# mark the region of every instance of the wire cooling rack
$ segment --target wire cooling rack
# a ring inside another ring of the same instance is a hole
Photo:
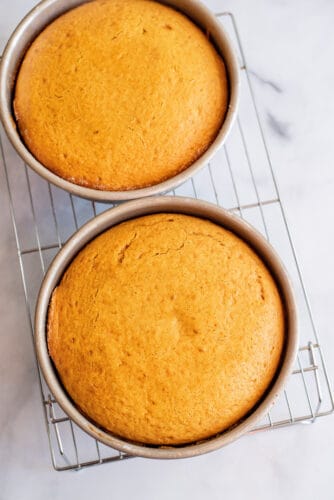
[[[316,331],[298,263],[262,129],[247,67],[234,18],[230,13],[222,13],[217,15],[234,41],[240,62],[242,86],[239,116],[226,144],[207,167],[172,193],[176,195],[190,196],[213,202],[239,215],[260,230],[279,252],[290,274],[296,293],[299,315],[301,346],[298,354],[295,368],[285,391],[268,415],[252,432],[301,423],[309,423],[334,411],[334,403],[320,342]],[[112,206],[88,201],[75,197],[48,183],[23,164],[1,130],[0,139],[2,166],[6,180],[27,312],[27,328],[33,337],[32,321],[38,291],[44,274],[54,256],[72,233],[88,220]],[[39,372],[41,394],[53,466],[58,471],[80,468],[125,459],[130,457],[103,445],[83,432],[63,413],[51,394]]]

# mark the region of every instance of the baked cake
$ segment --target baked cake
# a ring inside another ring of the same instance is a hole
[[[26,53],[18,73],[15,90],[14,109],[18,127],[22,138],[33,155],[52,172],[73,183],[101,190],[128,190],[154,185],[181,172],[202,155],[215,139],[222,125],[230,96],[224,62],[204,33],[184,15],[171,8],[154,1],[144,0],[94,0],[71,10],[59,17],[38,35]]]
[[[198,441],[222,432],[242,419],[260,400],[270,385],[279,366],[285,335],[284,313],[278,289],[268,269],[250,247],[231,232],[211,222],[196,217],[166,213],[137,218],[113,227],[91,241],[73,260],[53,293],[48,316],[48,344],[49,352],[64,387],[81,412],[103,429],[132,441],[158,445],[172,445]]]

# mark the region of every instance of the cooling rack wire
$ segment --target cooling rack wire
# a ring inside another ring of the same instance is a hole
[[[323,355],[286,218],[260,120],[248,70],[234,17],[229,13],[219,13],[218,17],[230,35],[238,54],[241,72],[241,102],[238,118],[226,144],[205,169],[170,194],[200,198],[217,204],[239,215],[259,229],[278,251],[290,274],[296,293],[299,316],[301,344],[293,373],[283,394],[269,413],[251,432],[261,431],[301,423],[312,423],[319,417],[334,412],[334,403]],[[32,322],[38,290],[44,274],[54,256],[72,233],[88,220],[112,206],[84,200],[71,195],[48,183],[24,165],[11,146],[1,129],[0,141],[2,166],[8,190],[8,195],[27,312],[27,328],[33,337]],[[38,370],[42,402],[53,467],[59,471],[75,469],[131,458],[106,446],[84,433],[65,415],[57,404]]]

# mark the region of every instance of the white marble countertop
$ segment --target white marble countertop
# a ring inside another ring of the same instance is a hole
[[[117,498],[144,500],[223,498],[236,500],[246,498],[299,500],[334,499],[332,475],[334,454],[333,416],[320,419],[313,425],[292,427],[248,436],[217,452],[193,459],[164,462],[139,459],[87,469],[81,472],[54,472],[51,466],[31,341],[26,332],[26,319],[14,239],[3,182],[0,178],[0,312],[1,316],[0,361],[0,500],[13,500]],[[334,277],[332,251],[334,241],[334,140],[334,100],[331,95],[334,84],[334,66],[332,62],[334,42],[333,20],[334,4],[331,0],[286,0],[250,2],[246,0],[205,0],[214,11],[231,10],[236,16],[251,71],[273,162],[287,210],[288,217],[332,379],[334,381],[334,340],[333,329]],[[0,0],[0,42],[1,48],[18,20],[35,4],[35,0]]]

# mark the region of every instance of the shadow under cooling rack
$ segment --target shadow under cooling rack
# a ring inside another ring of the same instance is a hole
[[[217,204],[239,215],[261,231],[277,250],[289,272],[294,285],[298,305],[301,345],[294,370],[284,392],[268,415],[252,432],[300,423],[309,423],[334,411],[334,404],[320,343],[313,321],[310,308],[272,167],[268,150],[265,142],[247,67],[234,18],[229,12],[217,15],[235,43],[241,70],[241,100],[238,118],[226,144],[205,169],[170,194],[200,198]],[[75,197],[48,183],[26,167],[14,151],[2,131],[1,138],[2,166],[8,189],[9,200],[27,309],[27,328],[33,336],[32,322],[37,294],[44,274],[53,258],[66,240],[83,224],[112,205],[97,203]],[[53,465],[56,470],[80,469],[88,466],[125,459],[129,457],[101,444],[83,432],[64,414],[50,393],[41,374],[39,373],[42,400]]]

